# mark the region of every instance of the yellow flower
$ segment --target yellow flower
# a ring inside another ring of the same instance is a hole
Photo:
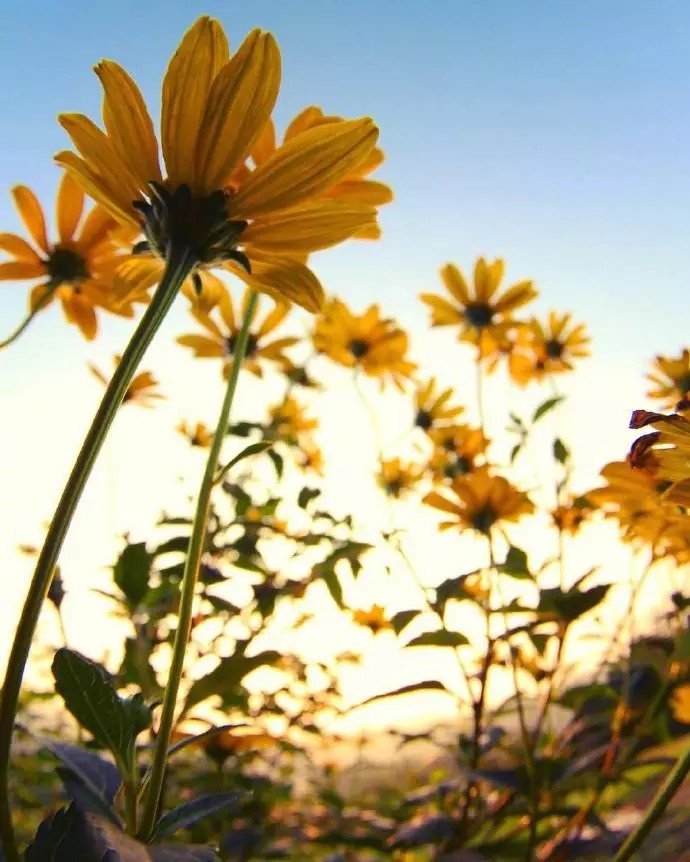
[[[405,464],[398,457],[381,462],[377,478],[378,483],[387,494],[397,498],[405,496],[419,483],[423,475],[422,468],[414,464]]]
[[[651,425],[658,430],[638,438],[633,444],[630,454],[631,465],[644,471],[658,481],[666,482],[668,486],[663,489],[664,498],[684,506],[690,506],[690,421],[678,414],[667,415],[641,410],[635,410],[630,423],[631,428],[638,429]]]
[[[280,403],[269,409],[270,424],[269,429],[269,436],[297,445],[304,434],[308,434],[318,427],[318,421],[306,415],[304,408],[293,396],[289,396]]]
[[[655,360],[655,366],[646,378],[654,385],[647,393],[649,397],[661,400],[664,407],[671,408],[676,407],[676,402],[686,399],[690,391],[690,353],[689,349],[683,349],[679,357],[671,357],[657,356]]]
[[[244,293],[241,307],[237,314],[231,297],[226,290],[218,301],[217,306],[224,329],[210,314],[192,309],[192,315],[211,335],[190,334],[179,336],[176,341],[183,346],[191,348],[197,358],[224,358],[224,376],[228,377],[232,363],[232,357],[250,292],[249,287]],[[284,302],[277,302],[274,307],[260,323],[256,319],[249,333],[244,367],[260,378],[264,373],[260,360],[274,361],[284,369],[291,367],[291,361],[284,355],[284,351],[298,342],[296,337],[284,337],[267,342],[267,337],[281,324],[289,312],[290,306]]]
[[[156,391],[159,383],[150,371],[144,371],[136,374],[132,380],[123,399],[122,404],[133,403],[143,407],[152,408],[157,400],[162,400],[166,397]],[[97,379],[106,387],[109,383],[109,379],[95,366],[89,363],[88,368]],[[114,358],[114,367],[118,366],[121,360],[121,356],[117,355]]]
[[[453,520],[441,522],[439,529],[459,528],[467,528],[488,536],[495,525],[502,521],[518,521],[523,515],[532,513],[534,507],[525,493],[519,491],[504,478],[491,475],[486,467],[465,476],[455,478],[448,489],[452,493],[454,500],[436,491],[429,492],[424,499],[425,503],[451,515]]]
[[[460,339],[478,345],[481,356],[485,356],[491,343],[501,338],[515,310],[525,305],[538,295],[531,280],[522,281],[509,288],[501,295],[497,295],[504,271],[504,263],[500,258],[489,264],[482,256],[475,264],[473,289],[469,286],[460,270],[453,264],[448,264],[441,269],[441,278],[455,303],[435,294],[424,293],[419,297],[430,308],[432,316],[432,326],[458,325],[460,329]]]
[[[316,276],[297,257],[337,244],[376,221],[376,208],[323,195],[368,160],[379,133],[370,118],[316,126],[284,144],[252,172],[244,166],[270,118],[280,87],[281,63],[279,48],[271,34],[254,29],[231,57],[224,30],[216,20],[203,16],[189,29],[169,63],[162,85],[161,144],[166,176],[161,169],[153,123],[139,89],[127,72],[114,61],[104,60],[95,67],[104,91],[103,114],[105,133],[83,114],[62,114],[59,119],[80,155],[65,150],[55,157],[115,219],[144,231],[145,240],[138,249],[147,251],[139,263],[151,279],[156,257],[167,258],[172,248],[191,255],[197,268],[227,265],[257,289],[298,303],[313,311],[319,308],[323,292]]]
[[[512,379],[519,384],[524,386],[533,380],[540,381],[550,374],[562,373],[573,369],[574,359],[590,355],[588,345],[590,340],[586,333],[584,324],[571,325],[571,314],[558,315],[554,312],[549,312],[547,324],[543,324],[534,318],[520,328],[514,348],[510,353],[508,366]]]
[[[212,442],[213,434],[204,423],[198,422],[194,425],[188,425],[186,421],[182,420],[178,425],[176,430],[186,437],[192,446],[203,448],[209,448]]]
[[[673,691],[670,701],[671,711],[675,720],[684,724],[690,724],[690,685],[685,685],[677,686]]]
[[[464,412],[464,407],[460,406],[449,405],[448,403],[454,394],[451,387],[436,393],[437,381],[433,378],[417,388],[415,395],[415,425],[423,430],[428,431],[434,427],[448,423]]]
[[[551,511],[551,517],[558,530],[575,535],[579,530],[581,526],[591,518],[594,510],[592,506],[588,504],[586,500],[579,499],[567,505],[559,505]]]
[[[434,481],[444,483],[457,477],[468,474],[477,468],[477,462],[484,455],[489,444],[488,440],[481,429],[471,427],[467,425],[455,425],[433,429],[430,434],[434,447],[429,464]]]
[[[312,443],[301,444],[301,452],[298,464],[302,469],[314,471],[317,475],[324,476],[324,462],[321,450],[317,446]]]
[[[57,298],[60,302],[67,322],[75,324],[89,341],[97,334],[97,306],[130,317],[133,309],[127,304],[117,308],[113,306],[111,292],[115,269],[124,257],[111,240],[116,222],[99,207],[92,208],[82,222],[84,195],[81,187],[66,173],[62,178],[57,195],[56,212],[58,240],[49,242],[44,212],[33,192],[25,186],[16,186],[12,191],[14,202],[33,244],[13,233],[0,233],[0,249],[13,259],[0,263],[0,280],[42,280],[31,292],[29,303],[31,312]]]
[[[356,623],[369,628],[374,635],[385,630],[392,630],[392,625],[386,616],[385,610],[381,606],[374,604],[369,610],[359,609],[353,611],[353,618]]]
[[[354,315],[341,300],[334,298],[328,301],[315,324],[313,339],[315,348],[336,362],[346,367],[360,369],[369,376],[383,378],[388,374],[398,388],[402,388],[402,382],[411,375],[416,366],[406,358],[408,347],[408,335],[390,319],[381,317],[378,305],[372,305],[361,315]]]

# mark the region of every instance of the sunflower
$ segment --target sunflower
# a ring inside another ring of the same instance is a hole
[[[567,313],[560,315],[552,311],[544,325],[534,317],[520,328],[515,345],[509,356],[508,365],[511,377],[518,384],[524,386],[534,380],[540,381],[550,374],[562,373],[573,369],[573,361],[577,358],[585,357],[590,355],[588,347],[590,340],[586,333],[585,324],[571,324],[571,315]]]
[[[317,278],[298,258],[340,242],[375,223],[376,208],[343,199],[322,197],[369,160],[379,133],[370,118],[317,125],[287,142],[251,172],[245,164],[270,118],[280,87],[281,58],[273,35],[254,29],[231,57],[224,30],[216,20],[203,16],[187,31],[168,66],[162,85],[161,146],[166,175],[161,170],[157,139],[149,112],[137,85],[119,64],[105,59],[95,69],[104,90],[103,115],[105,132],[81,114],[62,114],[59,119],[79,154],[65,150],[55,157],[115,219],[144,232],[138,286],[146,277],[154,284],[170,252],[185,253],[197,269],[226,265],[254,288],[296,302],[313,311],[319,308],[323,293]]]
[[[191,446],[202,448],[209,448],[212,442],[213,434],[207,426],[201,422],[196,422],[194,426],[189,424],[183,419],[176,428],[182,435],[186,437]]]
[[[476,428],[466,425],[454,425],[430,430],[430,436],[434,447],[429,464],[434,482],[448,483],[457,477],[468,474],[477,468],[479,459],[485,454],[489,441],[480,428]]]
[[[441,269],[441,277],[447,290],[455,301],[454,303],[443,297],[425,292],[419,297],[431,310],[431,326],[459,325],[460,329],[460,339],[478,345],[481,357],[485,356],[492,339],[494,343],[503,337],[515,310],[525,305],[538,295],[531,280],[524,280],[510,287],[501,295],[496,295],[504,274],[504,262],[500,258],[489,264],[482,256],[476,262],[474,272],[474,284],[471,290],[460,270],[453,264],[448,264]]]
[[[446,425],[451,422],[464,411],[465,407],[448,404],[454,393],[450,387],[437,393],[436,389],[437,385],[435,378],[431,378],[426,383],[419,385],[415,393],[415,426],[427,432],[439,425]]]
[[[236,311],[230,294],[225,289],[216,306],[224,328],[208,313],[192,310],[192,315],[207,331],[210,335],[190,334],[177,337],[178,344],[193,349],[195,357],[206,358],[223,358],[225,362],[223,371],[226,378],[229,374],[236,342],[241,326],[243,316],[251,291],[248,287],[244,293],[241,308]],[[291,363],[284,351],[298,342],[298,337],[283,337],[267,342],[267,337],[281,324],[289,312],[290,306],[285,302],[277,302],[274,307],[265,317],[262,322],[255,321],[249,333],[246,353],[245,368],[260,377],[264,375],[261,361],[273,361],[284,369],[290,367]]]
[[[395,458],[381,461],[377,481],[386,494],[396,498],[404,497],[419,483],[423,476],[423,470],[420,466],[409,463],[403,463],[400,458]]]
[[[653,384],[653,388],[648,391],[647,396],[661,400],[665,408],[676,408],[676,402],[686,400],[690,392],[690,353],[689,349],[683,349],[680,355],[676,357],[665,357],[660,355],[655,358],[654,367],[647,375],[647,379]]]
[[[453,520],[442,522],[439,526],[441,530],[458,527],[470,529],[489,537],[492,528],[502,521],[517,521],[524,515],[531,513],[534,508],[526,494],[518,490],[504,478],[490,475],[488,468],[484,467],[466,476],[455,478],[448,489],[453,494],[454,500],[434,490],[425,496],[424,502],[431,506],[451,515]]]
[[[349,368],[360,369],[369,376],[381,378],[381,383],[387,374],[401,390],[403,381],[411,375],[416,366],[406,358],[408,347],[408,335],[391,319],[381,317],[379,305],[372,305],[362,315],[354,315],[341,300],[334,298],[327,302],[320,316],[316,319],[313,336],[314,348],[336,362]]]
[[[116,308],[111,297],[115,269],[123,259],[122,252],[112,243],[112,233],[117,224],[102,208],[92,207],[82,222],[84,207],[84,194],[80,186],[66,173],[59,184],[56,206],[57,241],[49,242],[44,212],[33,192],[25,186],[16,186],[12,191],[14,202],[33,245],[18,235],[10,233],[0,233],[0,249],[13,259],[0,263],[0,280],[42,280],[30,292],[29,307],[31,312],[36,312],[56,298],[61,302],[64,315],[68,322],[77,326],[87,340],[95,339],[98,327],[96,308],[103,308],[127,317],[132,315],[131,305],[125,304]]]
[[[306,415],[304,407],[292,396],[288,396],[281,403],[269,408],[269,427],[267,433],[269,437],[287,442],[296,446],[305,434],[309,434],[318,427],[318,421]]]
[[[165,396],[157,391],[158,382],[151,372],[143,371],[134,376],[123,398],[122,404],[130,403],[149,408],[154,407],[157,400],[164,400]],[[88,367],[91,372],[104,386],[108,386],[109,380],[97,367],[89,362]],[[121,356],[117,355],[114,358],[114,367],[118,366],[121,360]]]
[[[378,605],[374,604],[368,610],[362,609],[357,609],[352,612],[353,620],[360,625],[369,628],[373,634],[377,634],[382,631],[389,630],[393,628],[392,624],[386,615],[384,608]]]

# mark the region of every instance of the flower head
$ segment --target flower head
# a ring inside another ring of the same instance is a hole
[[[393,629],[391,622],[387,617],[384,608],[378,605],[374,604],[368,610],[362,609],[353,610],[353,620],[360,625],[369,628],[373,634],[377,634],[382,631]]]
[[[406,358],[408,347],[408,336],[392,319],[382,318],[378,305],[372,305],[362,315],[354,315],[341,300],[333,298],[325,306],[315,325],[313,339],[315,348],[336,362],[346,367],[360,369],[369,376],[383,378],[388,375],[398,387],[402,389],[402,381],[411,375],[416,366]]]
[[[423,477],[423,469],[418,465],[402,462],[400,458],[382,460],[377,477],[378,483],[385,492],[392,497],[399,498],[404,496],[414,489]]]
[[[135,82],[119,64],[105,59],[95,67],[104,90],[103,117],[105,132],[81,114],[62,114],[60,120],[80,155],[65,150],[55,157],[116,220],[142,230],[145,238],[137,249],[146,252],[141,265],[155,282],[155,259],[167,259],[173,249],[191,256],[196,268],[227,266],[258,289],[317,310],[323,295],[318,279],[299,258],[335,244],[375,223],[375,207],[322,196],[368,161],[379,133],[369,118],[314,126],[284,144],[252,171],[245,165],[270,118],[280,87],[281,63],[278,46],[270,33],[253,30],[232,56],[220,23],[204,15],[188,30],[170,62],[163,81],[160,140],[165,171],[161,169],[157,139],[148,109]]]
[[[589,356],[588,341],[584,324],[572,325],[570,314],[558,314],[550,311],[546,324],[533,318],[519,329],[514,348],[510,353],[508,367],[513,380],[523,386],[534,380],[541,381],[548,375],[561,373],[572,370],[574,359]]]
[[[644,471],[656,480],[667,484],[663,489],[664,498],[685,506],[690,506],[690,421],[678,414],[666,415],[637,409],[632,415],[630,427],[638,429],[652,425],[656,430],[642,436],[633,443],[630,454],[630,461],[633,467]]]
[[[203,422],[197,422],[193,425],[189,424],[183,419],[176,428],[182,435],[186,437],[191,446],[202,448],[209,448],[212,442],[213,434]]]
[[[415,426],[427,432],[440,425],[447,425],[457,418],[464,410],[463,406],[448,404],[454,394],[451,387],[437,392],[437,381],[433,377],[425,383],[420,385],[415,392]]]
[[[431,310],[432,326],[456,325],[460,327],[460,339],[478,345],[481,357],[486,355],[489,343],[497,340],[502,336],[516,309],[525,305],[538,295],[532,281],[526,280],[515,284],[499,295],[498,290],[504,274],[504,263],[500,258],[489,264],[482,256],[475,264],[474,283],[471,289],[460,270],[453,264],[447,264],[441,271],[441,276],[446,288],[455,302],[431,293],[424,293],[419,297]]]
[[[646,395],[652,398],[661,400],[665,408],[676,408],[677,402],[682,401],[687,398],[690,393],[690,351],[686,348],[676,357],[665,357],[660,355],[655,358],[654,368],[647,374],[647,378],[653,385]]]
[[[318,427],[318,421],[306,415],[304,406],[299,403],[293,396],[287,396],[283,401],[269,409],[269,436],[296,445],[305,434],[309,434]]]
[[[152,408],[157,400],[162,400],[166,397],[157,391],[158,382],[150,371],[143,371],[134,376],[123,399],[122,404],[132,403],[147,408]],[[109,379],[95,366],[89,363],[88,367],[92,374],[106,387],[109,383]],[[121,360],[121,356],[117,355],[114,358],[114,367],[118,366]]]
[[[452,498],[443,493],[433,491],[426,495],[423,502],[452,516],[452,520],[442,522],[439,529],[466,528],[488,536],[495,525],[502,521],[517,521],[524,515],[531,513],[534,508],[527,495],[519,491],[503,477],[492,476],[485,467],[466,476],[455,478],[447,490],[452,494]]]
[[[465,425],[453,425],[430,430],[430,436],[434,447],[429,463],[434,481],[446,484],[459,476],[467,475],[477,468],[478,464],[483,457],[489,444],[488,440],[481,429]]]
[[[41,280],[30,292],[29,306],[32,313],[57,298],[60,302],[67,321],[77,326],[86,339],[92,340],[97,332],[97,307],[130,317],[133,309],[126,304],[116,308],[112,300],[112,288],[115,270],[124,257],[111,238],[117,223],[100,207],[93,207],[82,221],[85,193],[69,174],[64,174],[60,184],[56,202],[57,240],[49,241],[44,211],[32,191],[25,186],[16,186],[12,192],[15,204],[32,242],[12,233],[0,233],[0,250],[12,258],[0,263],[0,280]]]
[[[235,309],[231,297],[226,288],[219,298],[216,307],[220,318],[219,322],[212,316],[213,312],[205,312],[192,309],[192,315],[204,328],[208,334],[185,334],[177,338],[178,343],[193,350],[195,356],[202,358],[221,358],[225,360],[223,370],[226,378],[229,374],[236,343],[241,328],[242,318],[251,292],[248,287],[245,291],[240,309]],[[249,333],[244,366],[260,378],[263,374],[262,361],[274,361],[283,369],[289,368],[291,363],[284,351],[298,342],[297,338],[289,336],[271,340],[267,339],[289,314],[290,307],[286,302],[278,302],[267,314],[261,322],[255,322]]]

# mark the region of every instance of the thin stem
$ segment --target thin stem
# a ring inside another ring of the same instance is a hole
[[[37,563],[9,656],[0,706],[0,835],[7,862],[20,862],[10,813],[9,778],[10,747],[22,679],[42,605],[48,593],[59,554],[83,490],[115,416],[143,356],[166,315],[181,286],[195,263],[188,251],[171,254],[156,293],[138,325],[109,384],[85,438],[57,507]]]
[[[135,835],[137,830],[137,789],[131,780],[127,779],[123,785],[125,825],[128,835]]]
[[[139,831],[140,837],[147,841],[153,831],[159,807],[166,768],[169,744],[174,724],[176,704],[190,632],[197,580],[206,537],[211,495],[217,470],[222,444],[228,432],[230,411],[234,398],[241,366],[246,352],[250,326],[256,308],[258,297],[254,291],[250,297],[236,342],[232,364],[224,399],[200,487],[187,557],[182,581],[177,625],[170,668],[165,692],[153,761]]]
[[[11,345],[26,329],[41,310],[48,304],[56,290],[61,283],[50,281],[45,284],[46,290],[38,301],[35,306],[10,335],[0,342],[0,350],[4,349]]]

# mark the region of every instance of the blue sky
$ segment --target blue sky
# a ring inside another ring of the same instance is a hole
[[[451,259],[467,270],[479,254],[505,257],[509,281],[533,277],[542,293],[536,309],[571,310],[590,325],[596,352],[575,389],[575,415],[588,417],[574,431],[586,449],[599,444],[591,464],[623,455],[626,419],[644,391],[641,377],[651,355],[676,352],[690,340],[684,301],[690,269],[690,104],[690,6],[687,2],[622,0],[564,2],[439,0],[257,0],[251,3],[92,2],[69,0],[59,3],[14,0],[3,8],[0,30],[0,231],[20,229],[8,192],[19,182],[32,186],[51,210],[58,174],[51,157],[69,142],[54,118],[59,111],[77,111],[98,118],[101,92],[91,68],[102,56],[116,59],[133,74],[156,114],[162,73],[184,30],[199,13],[220,17],[234,47],[253,25],[275,32],[283,54],[283,84],[276,117],[280,126],[308,103],[345,116],[371,115],[379,124],[387,161],[379,176],[395,189],[396,201],[383,212],[384,240],[374,244],[348,244],[323,256],[316,265],[326,287],[359,308],[375,300],[416,333],[427,321],[417,293],[439,289],[438,268]],[[84,380],[83,362],[97,354],[102,368],[127,337],[128,322],[108,320],[102,346],[85,345],[74,328],[61,325],[57,309],[50,310],[1,359],[0,389],[12,394],[8,438],[21,441],[26,421],[42,422],[47,451],[37,457],[8,452],[4,467],[18,488],[28,469],[50,470],[54,461],[66,464],[51,473],[40,514],[21,506],[0,532],[5,551],[48,517],[64,471],[77,446],[98,390]],[[24,314],[27,290],[21,285],[0,284],[0,325],[8,332]],[[68,416],[58,410],[61,387],[83,401]],[[442,370],[444,357],[434,352],[434,340],[419,335],[431,363]],[[49,417],[28,401],[54,394]],[[161,345],[152,356],[165,364],[168,354]],[[96,490],[108,482],[95,476]]]

